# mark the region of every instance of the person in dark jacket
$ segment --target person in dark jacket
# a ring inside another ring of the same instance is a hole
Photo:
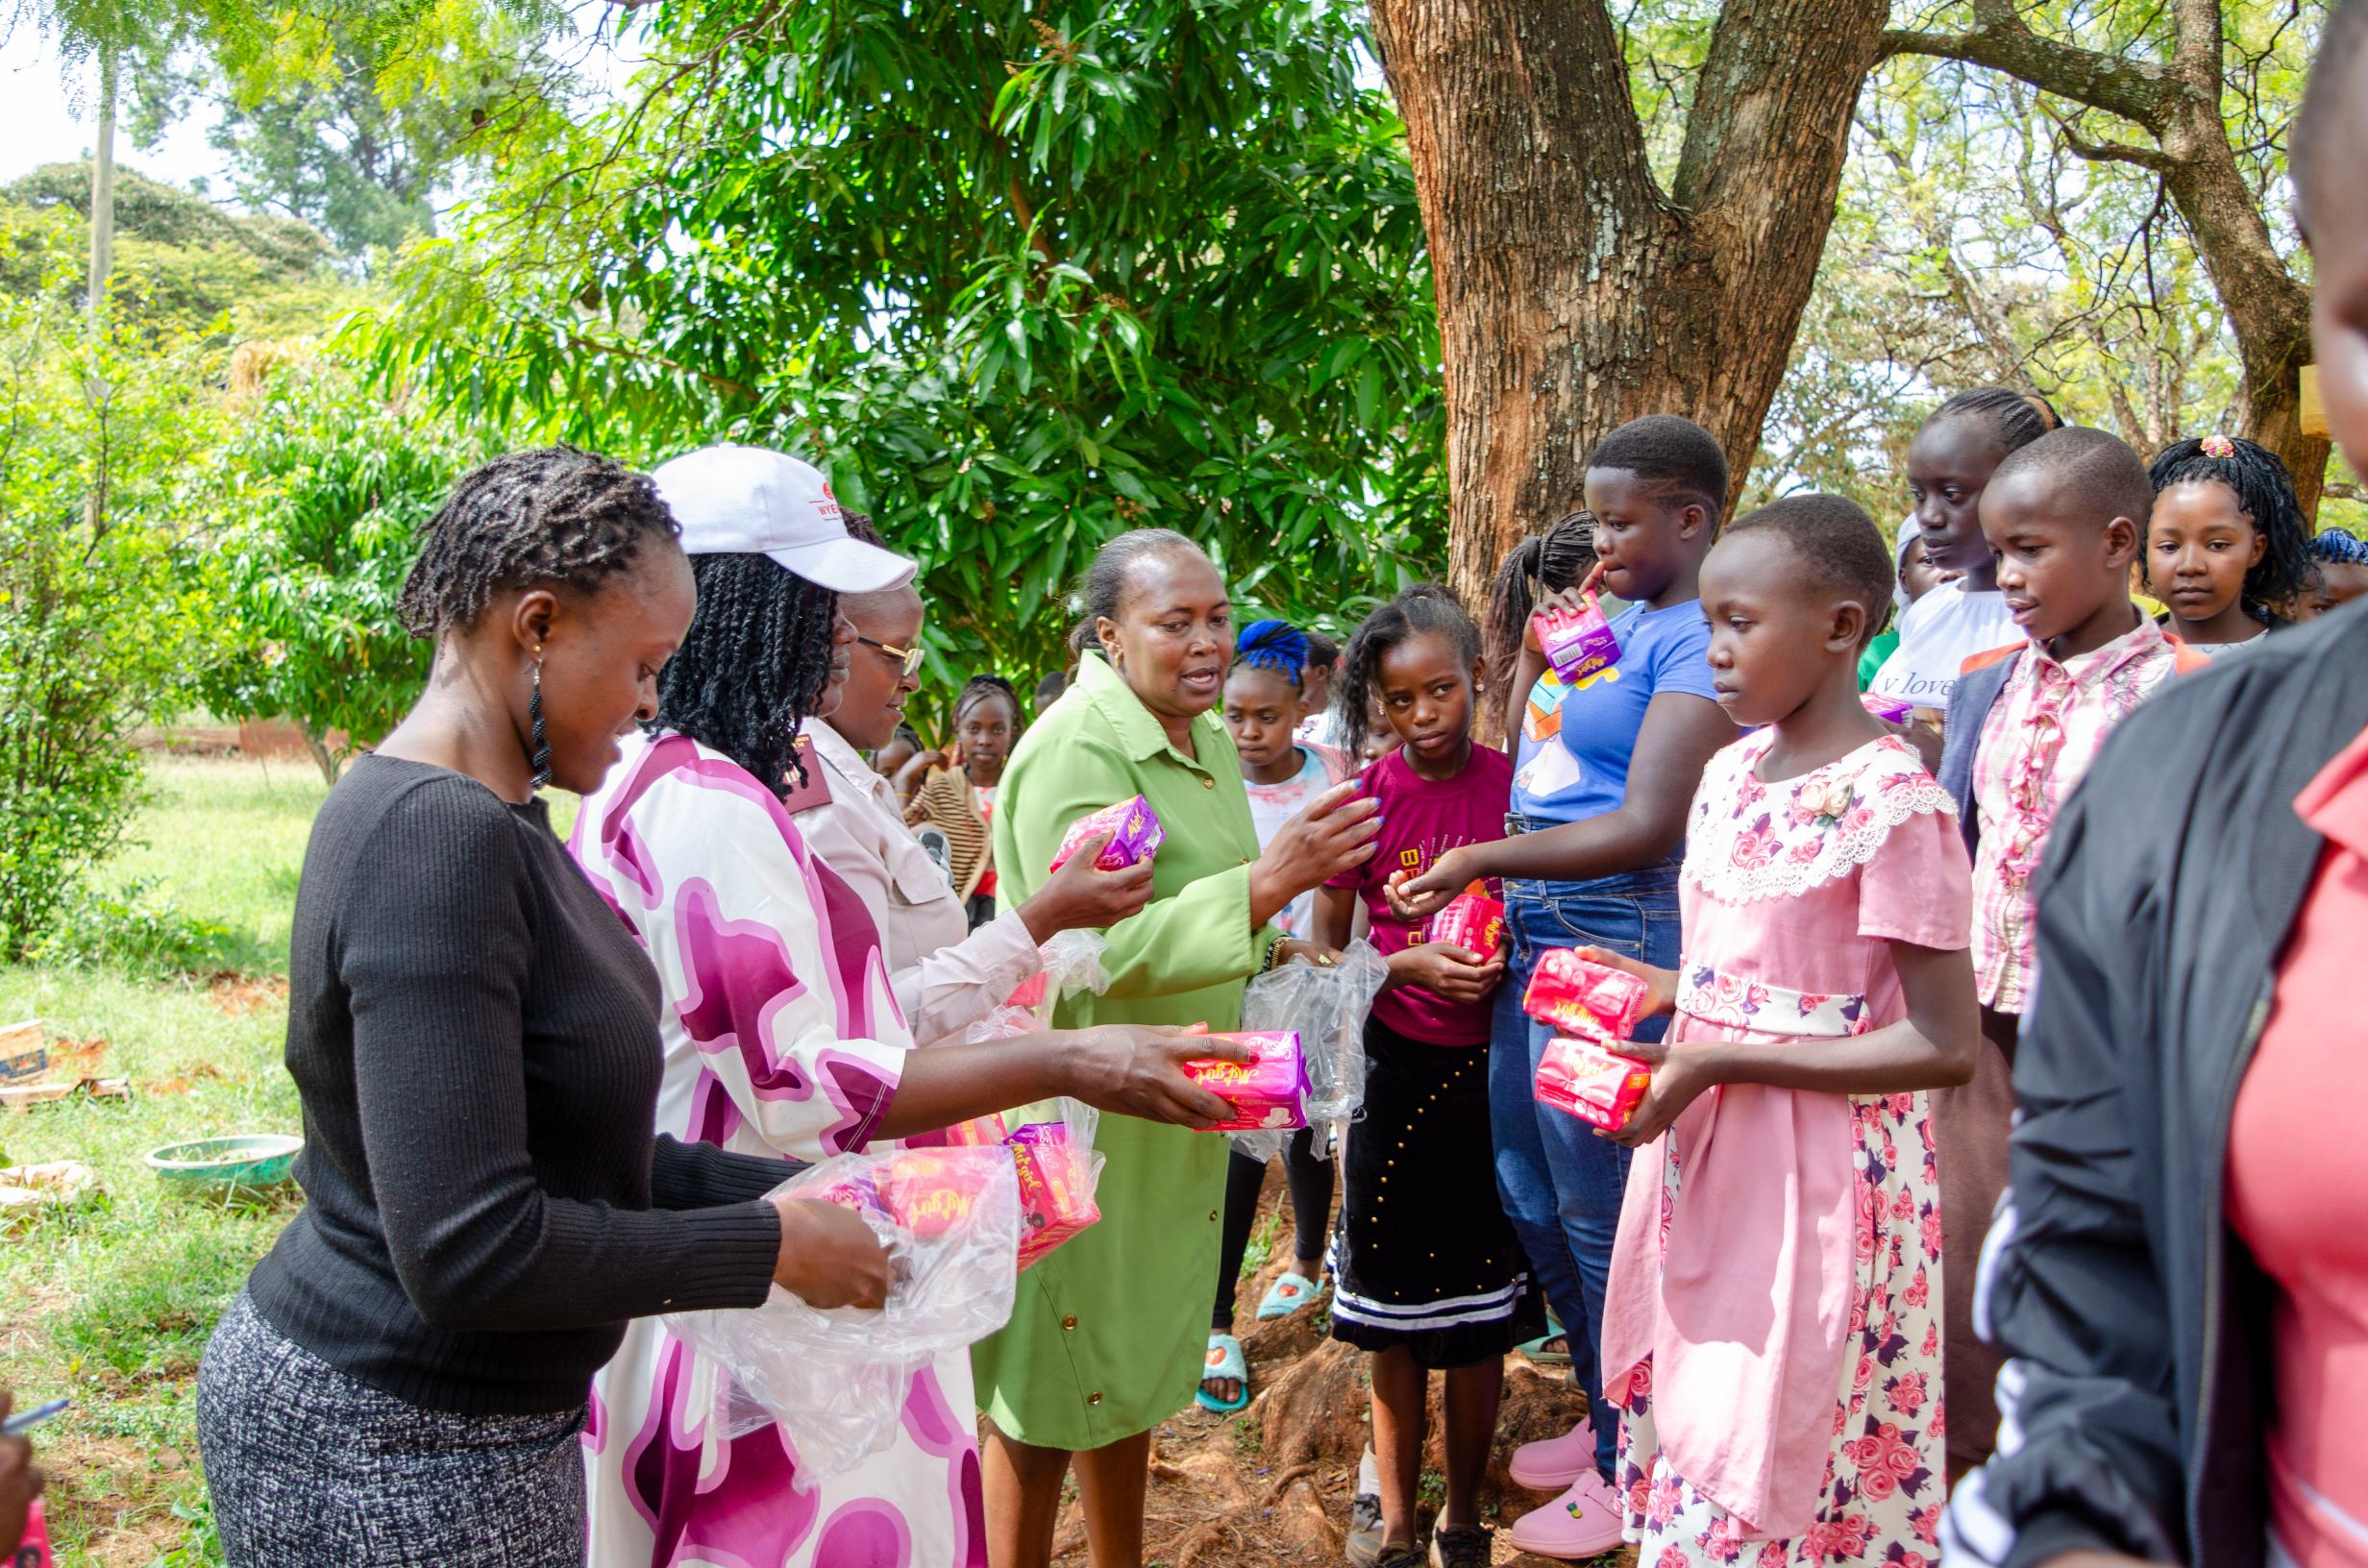
[[[2039,987],[2017,1047],[2010,1191],[1986,1245],[1976,1323],[2004,1348],[1997,1454],[1957,1489],[1942,1539],[1950,1557],[2006,1568],[2134,1558],[2211,1565],[2357,1563],[2368,1547],[2368,1458],[2358,1420],[2368,1384],[2355,1348],[2368,1284],[2368,1182],[2359,1180],[2364,1101],[2357,1066],[2368,1040],[2356,1000],[2358,932],[2368,914],[2368,609],[2356,604],[2167,688],[2114,732],[2054,828],[2038,886]],[[2368,150],[2368,0],[2345,0],[2331,18],[2296,135],[2295,169],[2316,269],[2314,344],[2332,431],[2356,463],[2368,453],[2368,211],[2354,172]]]

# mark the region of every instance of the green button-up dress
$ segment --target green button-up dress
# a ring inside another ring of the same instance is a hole
[[[1154,899],[1138,915],[1106,930],[1109,992],[1064,1000],[1053,1020],[1063,1028],[1120,1021],[1238,1029],[1245,985],[1278,931],[1250,924],[1247,870],[1259,851],[1234,743],[1214,711],[1193,721],[1194,758],[1183,755],[1098,652],[1086,653],[1076,682],[1024,736],[1005,769],[994,817],[995,859],[1006,908],[1040,887],[1065,831],[1079,817],[1140,794],[1149,800],[1167,833],[1155,858]],[[1229,1138],[1104,1115],[1097,1143],[1108,1160],[1097,1192],[1102,1219],[1022,1276],[1011,1324],[973,1349],[978,1402],[1002,1433],[1024,1443],[1071,1450],[1094,1449],[1149,1429],[1190,1404],[1203,1368]]]

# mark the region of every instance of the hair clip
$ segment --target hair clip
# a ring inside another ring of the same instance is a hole
[[[2232,439],[2225,434],[2215,433],[2202,438],[2200,445],[2203,454],[2215,459],[2229,459],[2236,455],[2236,450]]]

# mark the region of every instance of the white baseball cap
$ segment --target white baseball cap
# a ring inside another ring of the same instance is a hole
[[[680,529],[680,544],[687,554],[762,553],[800,577],[840,593],[868,593],[909,582],[917,569],[915,561],[850,536],[826,479],[815,466],[774,450],[724,443],[700,449],[659,465],[651,476]]]

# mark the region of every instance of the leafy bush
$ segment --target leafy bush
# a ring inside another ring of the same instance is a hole
[[[176,705],[216,632],[183,521],[193,509],[183,485],[217,429],[218,400],[208,387],[210,360],[182,340],[138,340],[119,326],[90,323],[46,292],[0,300],[0,958],[18,959],[48,931],[79,876],[112,846],[139,798],[140,770],[130,735],[153,711]]]
[[[300,357],[271,367],[258,391],[239,407],[237,434],[215,459],[209,489],[229,501],[230,519],[210,550],[222,601],[234,626],[234,650],[201,679],[201,695],[216,713],[285,715],[301,729],[330,783],[354,745],[373,743],[399,720],[425,679],[431,649],[401,628],[394,607],[423,527],[476,452],[444,421],[386,404],[335,361]]]
[[[93,889],[86,880],[70,885],[54,908],[46,931],[28,947],[26,956],[36,962],[70,968],[103,965],[159,978],[220,968],[229,927],[184,912],[169,896],[160,895],[153,879],[139,879],[110,893]]]

